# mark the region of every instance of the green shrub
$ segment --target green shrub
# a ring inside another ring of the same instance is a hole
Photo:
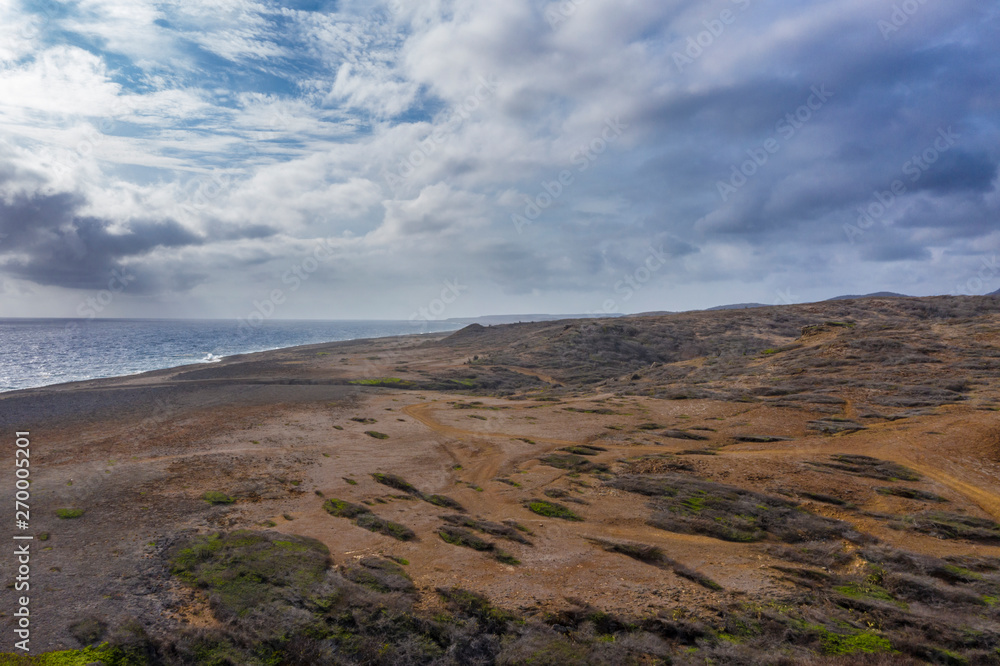
[[[556,518],[572,521],[582,521],[583,519],[568,508],[560,504],[541,500],[532,500],[526,503],[527,508],[534,513],[545,517]]]
[[[830,632],[826,632],[823,637],[822,642],[823,651],[832,655],[847,655],[859,653],[882,653],[893,652],[890,640],[873,633],[865,632],[847,635],[843,635]]]
[[[377,431],[373,431],[369,430],[370,431],[365,431],[365,434],[373,438],[383,440],[388,439],[389,435]]]
[[[225,493],[218,491],[209,491],[202,494],[202,499],[211,504],[216,505],[220,505],[231,504],[235,502],[235,499]]]
[[[84,509],[61,508],[56,510],[56,515],[61,519],[76,519],[82,517],[86,513]]]
[[[304,537],[243,530],[226,534],[220,533],[197,536],[170,551],[171,572],[186,582],[206,590],[215,608],[225,617],[239,617],[254,609],[277,603],[291,604],[300,598],[308,598],[311,588],[324,580],[330,553],[320,541]]]
[[[416,536],[415,532],[401,524],[386,520],[379,517],[372,513],[365,513],[356,518],[356,523],[358,526],[373,532],[380,533],[391,537],[401,541],[407,541],[414,540]]]
[[[489,542],[482,539],[471,532],[459,527],[445,526],[439,529],[438,533],[442,540],[450,544],[469,548],[480,551],[489,551],[494,549],[494,545]]]
[[[352,519],[364,514],[370,513],[370,509],[362,505],[352,503],[339,499],[331,498],[324,501],[323,508],[332,516]]]

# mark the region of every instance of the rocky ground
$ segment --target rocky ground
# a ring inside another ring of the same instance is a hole
[[[0,427],[9,441],[16,430],[32,432],[32,653],[61,650],[80,663],[754,663],[1000,663],[1000,297],[864,300],[745,310],[480,327],[439,335],[320,345],[227,359],[217,364],[0,395]],[[5,646],[13,646],[11,590],[3,610]],[[13,585],[13,560],[7,556],[3,571]],[[77,518],[59,518],[62,509],[83,511]]]

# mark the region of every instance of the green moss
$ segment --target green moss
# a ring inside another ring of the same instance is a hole
[[[389,435],[376,431],[365,431],[365,434],[373,438],[383,440],[389,438]]]
[[[0,664],[9,664],[13,666],[86,666],[99,661],[107,666],[141,666],[149,662],[145,660],[129,656],[120,648],[105,644],[95,647],[89,647],[78,650],[72,650],[44,653],[33,656],[22,656],[11,654],[0,654]]]
[[[252,609],[276,603],[292,604],[296,599],[309,597],[309,591],[324,579],[330,552],[321,542],[304,537],[241,530],[225,534],[220,533],[198,536],[176,548],[170,554],[171,572],[187,583],[206,590],[215,605],[231,615],[242,616]]]
[[[379,386],[400,388],[404,388],[408,386],[412,386],[412,382],[400,378],[392,377],[385,378],[379,378],[349,381],[349,383],[354,385],[371,386]]]
[[[527,503],[527,508],[534,513],[546,517],[557,518],[572,521],[582,521],[583,519],[568,508],[562,505],[556,503],[539,500],[533,500]]]
[[[682,505],[690,511],[696,513],[702,511],[705,507],[705,498],[702,496],[693,496],[682,501]]]
[[[81,517],[85,514],[85,509],[79,509],[64,508],[56,510],[56,515],[61,519],[76,519]]]
[[[904,607],[906,604],[897,600],[885,589],[881,585],[881,576],[880,572],[876,571],[867,578],[864,582],[858,583],[849,583],[845,585],[833,587],[835,591],[849,598],[858,599],[873,599],[892,603]]]
[[[822,640],[822,647],[824,652],[831,655],[847,655],[859,653],[883,653],[894,652],[889,640],[874,633],[868,632],[863,632],[847,635],[838,634],[831,632],[825,631]]]
[[[495,559],[500,562],[504,564],[515,566],[520,564],[520,560],[508,553],[502,550],[497,549],[494,554]]]
[[[210,504],[217,505],[231,504],[236,500],[225,493],[218,491],[208,491],[202,495],[202,499]]]
[[[982,575],[965,568],[954,565],[946,565],[942,568],[948,573],[957,578],[968,581],[976,581],[984,579]]]
[[[323,507],[329,514],[337,517],[350,518],[354,518],[371,512],[367,507],[342,500],[334,498],[330,498],[324,502]]]

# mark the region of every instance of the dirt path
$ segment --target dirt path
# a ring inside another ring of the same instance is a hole
[[[927,477],[944,485],[967,498],[992,516],[995,520],[1000,521],[1000,496],[987,490],[975,486],[969,483],[961,481],[940,469],[916,462],[906,457],[897,456],[892,458],[893,462],[902,464]]]
[[[421,403],[405,406],[402,411],[431,429],[440,434],[461,439],[482,439],[487,438],[508,439],[517,439],[523,436],[508,433],[494,432],[485,432],[466,430],[444,424],[434,418],[430,413],[440,401]],[[532,440],[538,442],[566,446],[580,445],[579,441],[557,439],[532,436]]]
[[[945,486],[968,499],[990,515],[996,520],[1000,521],[1000,495],[960,480],[937,467],[915,461],[910,457],[898,454],[887,446],[871,446],[866,453],[887,461],[893,462],[907,467],[924,476]],[[724,448],[720,452],[724,455],[764,456],[769,455],[780,455],[787,458],[792,457],[798,458],[823,453],[829,453],[829,447],[814,446],[808,447],[789,447],[780,449],[729,450]]]
[[[443,444],[450,456],[458,461],[464,469],[467,480],[477,485],[481,485],[497,477],[504,464],[511,460],[501,446],[488,440],[505,440],[520,439],[524,436],[507,433],[471,431],[444,424],[435,418],[432,413],[443,401],[434,401],[409,405],[401,409],[404,413],[437,433],[467,443],[462,446],[451,446]],[[577,441],[532,436],[532,442],[562,446],[580,445]]]

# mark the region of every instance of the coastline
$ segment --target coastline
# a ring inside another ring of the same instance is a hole
[[[420,619],[451,611],[467,627],[474,621],[443,601],[440,590],[465,589],[524,622],[509,632],[556,623],[583,632],[586,624],[566,618],[600,612],[627,622],[686,614],[719,630],[732,602],[787,599],[796,592],[786,573],[797,562],[783,544],[815,539],[833,553],[847,537],[930,558],[1000,558],[1000,538],[988,531],[1000,515],[1000,468],[996,458],[999,363],[984,364],[977,372],[990,382],[962,385],[970,355],[986,357],[1000,324],[1000,306],[981,313],[983,301],[929,299],[910,303],[843,304],[645,317],[613,322],[575,320],[319,343],[231,356],[221,362],[0,393],[0,431],[30,433],[32,534],[32,651],[81,648],[70,627],[87,617],[116,629],[138,619],[151,639],[166,647],[206,631],[225,637],[230,617],[218,613],[218,594],[179,579],[172,566],[179,547],[215,535],[249,535],[278,544],[311,543],[323,551],[330,579],[345,590],[346,610],[375,609],[389,599]],[[982,522],[978,540],[923,533],[897,520],[931,507]],[[829,594],[812,595],[797,611],[842,618],[834,588],[863,583],[858,567],[823,561]],[[351,576],[396,561],[412,584],[403,595],[350,586]],[[721,503],[718,518],[749,511],[760,518],[760,530],[728,540],[709,501]],[[902,350],[925,349],[937,363],[889,363],[881,345],[889,330]],[[642,480],[670,482],[680,493],[651,499]],[[906,480],[888,480],[842,461],[869,461]],[[627,554],[631,543],[668,558],[657,564]],[[794,533],[762,516],[791,510]],[[828,361],[847,349],[856,353],[848,371]],[[677,341],[704,340],[691,360]],[[662,635],[680,653],[690,647],[667,629]],[[370,518],[337,515],[341,501]],[[398,532],[373,530],[365,524],[402,526]],[[628,349],[598,365],[600,353]],[[936,328],[920,325],[931,312]]]
[[[203,359],[177,363],[149,369],[141,369],[131,372],[94,376],[81,379],[76,379],[0,390],[0,396],[22,391],[53,388],[69,384],[77,385],[97,380],[111,380],[120,379],[182,368],[216,364],[231,359],[304,347],[333,344],[343,342],[356,342],[392,338],[450,333],[460,329],[464,324],[455,328],[442,331],[403,333],[388,333],[384,335],[367,336],[290,345],[281,345],[221,355],[217,355],[213,352],[204,352]],[[397,324],[401,322],[389,321],[386,324]],[[139,320],[144,322],[161,320]],[[342,322],[328,322],[338,324]],[[168,322],[174,320],[162,320]]]

